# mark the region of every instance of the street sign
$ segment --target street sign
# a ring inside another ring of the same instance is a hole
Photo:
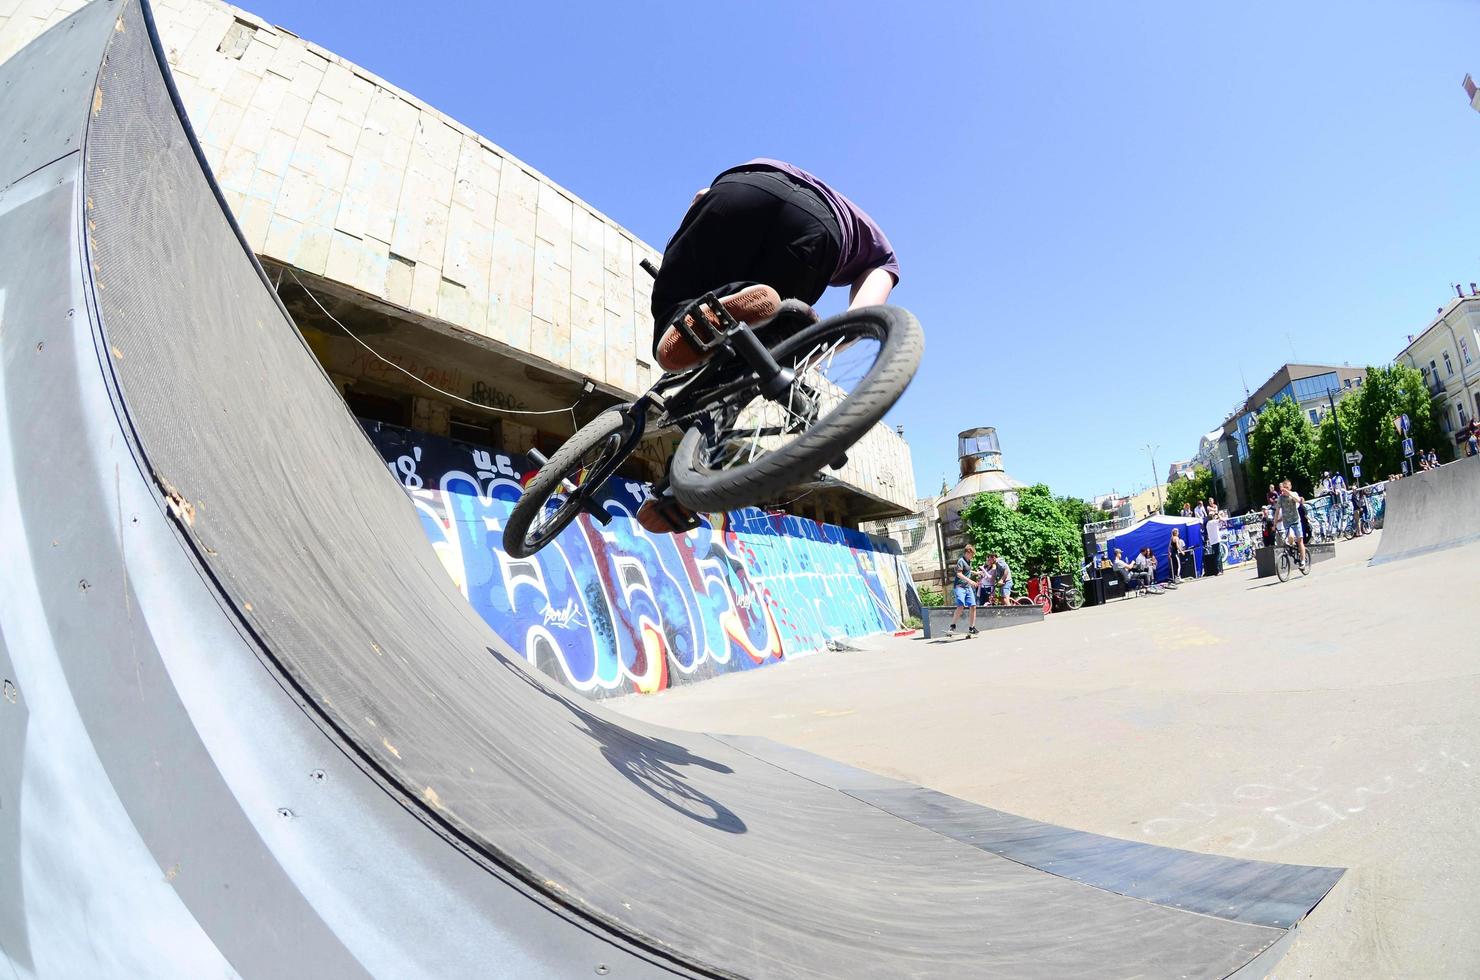
[[[1408,416],[1404,413],[1394,418],[1394,425],[1399,434],[1405,436],[1409,434],[1411,422]]]
[[[1359,465],[1354,464],[1352,467],[1352,471],[1354,479],[1360,480],[1361,474],[1361,469]]]
[[[1362,461],[1363,457],[1362,453],[1359,451],[1346,452],[1345,458],[1348,463],[1353,465],[1358,464]]]
[[[1410,457],[1414,455],[1415,453],[1413,441],[1411,438],[1405,438],[1402,443],[1403,456]]]

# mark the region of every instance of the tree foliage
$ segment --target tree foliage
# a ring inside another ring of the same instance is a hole
[[[1249,437],[1248,474],[1256,499],[1261,495],[1257,492],[1270,484],[1277,484],[1284,479],[1289,479],[1296,490],[1303,495],[1310,495],[1316,459],[1316,444],[1314,427],[1293,399],[1285,397],[1270,403],[1261,411]]]
[[[1057,497],[1055,501],[1061,511],[1074,527],[1082,528],[1090,524],[1106,520],[1107,516],[1106,512],[1096,507],[1092,503],[1073,496]]]
[[[1028,577],[1064,573],[1077,569],[1081,562],[1081,531],[1066,514],[1060,502],[1055,500],[1046,484],[1039,484],[1019,491],[1016,510],[1009,508],[998,494],[981,494],[960,513],[969,539],[976,546],[979,560],[994,552],[1008,559],[1017,591],[1024,591]]]
[[[1347,451],[1359,451],[1363,454],[1362,467],[1365,482],[1381,480],[1401,470],[1402,454],[1401,437],[1392,422],[1399,414],[1408,414],[1410,421],[1410,433],[1417,450],[1433,449],[1443,462],[1453,458],[1454,446],[1450,438],[1444,435],[1420,371],[1407,365],[1395,365],[1388,367],[1369,367],[1363,386],[1338,403],[1335,418],[1341,425],[1342,440]],[[1337,472],[1341,466],[1341,458],[1338,452],[1334,420],[1329,416],[1323,420],[1318,441],[1319,468]]]
[[[1211,470],[1205,467],[1197,466],[1190,475],[1173,481],[1168,487],[1166,495],[1164,513],[1172,515],[1180,514],[1183,504],[1195,508],[1199,501],[1205,501],[1214,495],[1214,479]]]

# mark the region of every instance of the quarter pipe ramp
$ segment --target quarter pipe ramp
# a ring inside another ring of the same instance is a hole
[[[1399,560],[1480,541],[1480,456],[1453,461],[1435,470],[1423,471],[1387,484],[1385,492],[1386,501],[1381,538],[1370,564]]]
[[[0,554],[6,568],[0,607],[0,949],[15,975],[478,976],[1219,976],[1262,974],[1341,872],[1209,857],[1048,827],[758,741],[668,731],[623,720],[532,673],[457,594],[422,533],[413,509],[297,334],[227,211],[181,110],[145,6],[137,0],[95,0],[0,68]]]

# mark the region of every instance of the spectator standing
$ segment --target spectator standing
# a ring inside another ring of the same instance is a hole
[[[1215,504],[1208,515],[1205,527],[1205,558],[1211,554],[1213,562],[1213,575],[1222,575],[1222,536],[1223,524]]]
[[[1207,512],[1203,502],[1199,500],[1193,512],[1193,516],[1201,523],[1205,523],[1207,516]]]
[[[1169,565],[1169,576],[1172,584],[1180,584],[1181,576],[1182,559],[1184,551],[1184,543],[1180,536],[1179,529],[1174,527],[1171,532],[1171,536],[1168,547]]]
[[[956,562],[954,568],[954,610],[947,634],[954,635],[958,621],[963,610],[969,610],[967,636],[974,636],[978,632],[975,623],[977,614],[976,597],[977,580],[973,577],[974,567],[973,562],[975,551],[974,545],[969,543],[965,546],[963,554]]]
[[[981,580],[984,587],[988,588],[991,603],[995,605],[1004,605],[1012,591],[1012,581],[1010,568],[1005,558],[995,554],[988,554],[987,563]]]
[[[1466,449],[1467,457],[1474,457],[1480,454],[1480,414],[1471,420],[1466,435]]]

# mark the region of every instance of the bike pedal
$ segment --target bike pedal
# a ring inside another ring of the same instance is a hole
[[[740,325],[723,306],[715,294],[711,292],[697,299],[682,311],[671,323],[698,354],[705,354],[724,346],[728,341],[728,335]],[[711,336],[708,340],[701,339],[689,321],[696,325],[702,323]],[[704,307],[708,308],[709,314],[704,313]]]

